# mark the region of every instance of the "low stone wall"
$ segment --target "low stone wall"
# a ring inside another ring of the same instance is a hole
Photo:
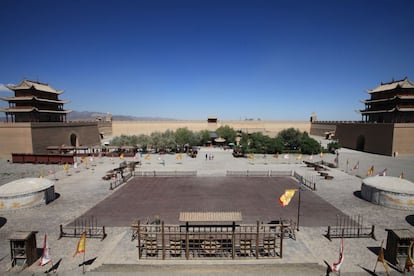
[[[414,210],[414,189],[412,188],[414,184],[407,180],[401,179],[394,177],[377,176],[375,177],[371,177],[364,179],[361,188],[361,196],[366,200],[375,204],[391,208],[403,210]]]

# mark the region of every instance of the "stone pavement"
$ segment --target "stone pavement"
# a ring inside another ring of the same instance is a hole
[[[345,239],[345,261],[342,267],[341,275],[372,275],[381,241],[386,238],[386,228],[413,228],[406,218],[414,212],[397,210],[374,205],[359,198],[356,194],[360,189],[361,179],[373,164],[377,173],[387,167],[388,175],[399,176],[402,171],[406,179],[414,181],[414,158],[406,157],[393,158],[343,149],[339,153],[339,168],[329,170],[334,180],[325,180],[296,159],[296,154],[285,160],[282,155],[277,159],[270,155],[255,155],[254,160],[243,158],[233,158],[230,151],[212,148],[202,148],[197,158],[184,157],[179,162],[174,155],[151,155],[151,160],[142,159],[143,164],[139,170],[166,170],[170,171],[197,170],[198,175],[208,176],[225,175],[227,170],[277,170],[284,171],[293,169],[307,178],[314,178],[317,184],[317,190],[313,192],[348,215],[363,215],[365,225],[375,225],[377,240],[365,238],[361,239]],[[87,239],[86,259],[91,264],[86,266],[87,274],[114,275],[273,275],[326,275],[326,265],[338,261],[339,238],[329,241],[324,235],[327,229],[323,227],[300,227],[296,240],[285,240],[283,259],[257,260],[239,260],[207,261],[203,260],[185,261],[159,260],[153,261],[137,259],[136,244],[130,241],[130,229],[123,227],[112,227],[107,229],[108,237],[102,241],[98,239]],[[42,248],[44,233],[48,233],[51,254],[55,263],[59,261],[58,274],[63,275],[82,275],[82,269],[79,265],[83,260],[81,255],[73,257],[78,239],[68,238],[58,239],[60,224],[66,225],[108,196],[117,191],[109,191],[109,183],[101,179],[105,172],[118,166],[121,161],[117,158],[96,158],[85,166],[70,170],[70,175],[66,175],[61,166],[56,166],[1,163],[0,172],[9,182],[10,176],[30,176],[30,171],[47,170],[52,166],[56,173],[47,175],[48,178],[56,179],[55,190],[59,195],[58,199],[47,205],[23,210],[9,211],[0,211],[0,216],[4,222],[0,229],[0,274],[15,274],[15,270],[10,271],[10,250],[8,238],[14,230],[30,230],[37,231],[37,247]],[[38,267],[36,263],[22,271],[21,275],[43,274],[51,266]],[[333,162],[335,155],[325,153],[323,160]],[[383,266],[379,263],[376,270],[378,275],[385,275]],[[214,155],[214,160],[205,160],[205,153]],[[359,170],[349,171],[359,161]],[[312,161],[319,161],[321,156],[314,155]],[[401,273],[392,270],[393,276]],[[25,173],[18,173],[21,168]]]

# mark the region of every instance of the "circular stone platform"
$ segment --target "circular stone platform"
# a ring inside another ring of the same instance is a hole
[[[48,179],[42,178],[25,178],[16,180],[0,186],[0,210],[12,210],[31,207],[37,206],[42,204],[46,204],[55,199],[54,185],[54,181]]]
[[[414,210],[414,183],[407,180],[389,176],[374,176],[363,179],[361,187],[361,192],[362,198],[375,204],[387,207],[404,210]]]

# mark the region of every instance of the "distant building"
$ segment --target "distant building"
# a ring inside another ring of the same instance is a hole
[[[14,97],[1,97],[0,99],[8,102],[10,107],[1,109],[0,111],[5,112],[7,122],[66,122],[66,115],[72,111],[68,110],[64,110],[63,107],[68,101],[59,100],[59,95],[63,93],[63,91],[54,89],[49,84],[27,80],[23,80],[19,85],[7,85],[6,87],[13,91],[14,91]]]
[[[86,147],[100,145],[100,135],[98,127],[98,122],[67,122],[67,115],[72,110],[65,110],[64,106],[68,101],[60,100],[59,97],[64,91],[54,89],[48,84],[27,80],[23,80],[20,84],[6,86],[15,93],[13,97],[1,97],[0,99],[8,102],[10,107],[0,109],[0,112],[6,113],[6,122],[0,123],[0,156],[8,156],[13,153],[42,154],[46,154],[49,146],[70,146],[77,147],[82,146]]]
[[[414,84],[406,78],[402,80],[386,83],[382,83],[376,88],[367,90],[371,97],[368,100],[360,101],[365,104],[365,109],[357,111],[362,115],[362,121],[357,122],[331,121],[312,121],[310,134],[322,136],[332,133],[334,138],[344,147],[362,151],[392,156],[403,155],[414,155]]]
[[[362,120],[366,122],[387,123],[405,123],[414,122],[414,84],[407,78],[402,79],[404,80],[393,81],[386,83],[381,83],[377,88],[366,90],[370,95],[370,99],[360,101],[365,104],[365,109],[357,111],[362,115]]]

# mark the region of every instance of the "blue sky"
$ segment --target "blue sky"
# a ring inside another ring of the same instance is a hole
[[[93,1],[0,0],[1,5],[0,14],[0,96],[12,96],[11,92],[5,88],[4,84],[17,84],[24,78],[48,83],[55,88],[66,91],[59,98],[71,101],[64,108],[79,111],[109,112],[113,114],[191,120],[203,120],[213,115],[220,120],[238,120],[248,118],[267,120],[307,120],[314,111],[320,120],[360,120],[361,116],[354,111],[363,107],[359,100],[370,98],[365,91],[386,82],[407,77],[414,82],[414,0],[331,0],[321,1],[275,0],[235,1],[217,0]],[[1,106],[7,106],[7,102],[1,101]]]

